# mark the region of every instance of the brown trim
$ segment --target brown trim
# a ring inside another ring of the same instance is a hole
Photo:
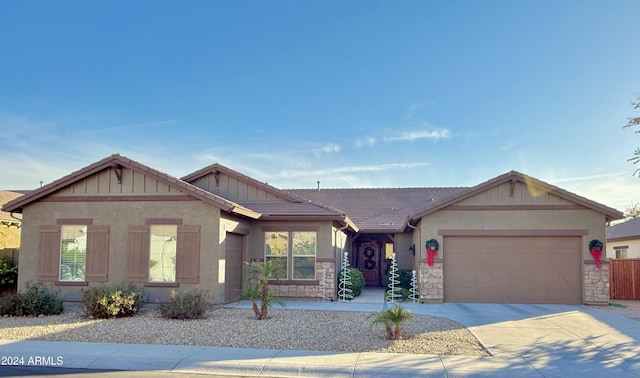
[[[148,283],[144,283],[144,287],[179,287],[180,285],[181,284],[177,282],[173,283],[168,283],[150,282],[146,282]]]
[[[553,210],[583,210],[587,208],[576,204],[549,205],[527,204],[510,204],[504,205],[488,204],[486,205],[451,205],[444,210],[470,211],[477,210],[489,210],[493,211],[508,210],[516,210],[520,211],[525,210],[540,210],[544,211]]]
[[[613,248],[614,250],[625,249],[629,249],[629,246],[614,246]]]
[[[336,261],[335,259],[331,258],[316,258],[316,263],[325,263],[323,262],[335,263]]]
[[[315,285],[319,285],[319,281],[317,280],[270,280],[268,281],[270,285],[307,285],[311,286]]]
[[[435,258],[434,260],[434,264],[437,263],[442,263],[444,262],[443,258]],[[419,263],[421,263],[428,264],[428,260],[426,259],[422,259],[424,260],[420,260]]]
[[[305,226],[290,224],[285,224],[278,226],[272,226],[270,225],[262,226],[262,232],[275,232],[280,231],[295,232],[314,231],[318,232],[320,227],[314,226]]]
[[[438,235],[447,236],[502,236],[506,237],[529,236],[582,236],[590,234],[588,229],[550,229],[549,230],[543,229],[507,229],[503,230],[495,229],[482,230],[473,229],[469,230],[461,229],[442,229],[438,231]]]
[[[146,218],[145,221],[145,225],[182,225],[182,218]]]
[[[92,225],[93,219],[89,218],[60,218],[56,220],[56,224],[59,225]]]
[[[635,240],[640,239],[640,235],[634,235],[630,236],[614,238],[606,238],[607,242],[615,242],[631,240]]]
[[[159,201],[198,201],[195,197],[188,195],[116,195],[94,196],[96,195],[80,196],[74,195],[72,196],[49,196],[39,200],[42,202],[129,202],[136,201],[140,202]]]
[[[56,286],[88,286],[88,282],[86,281],[57,281],[53,283]]]
[[[588,265],[596,265],[596,264],[595,260],[591,259],[587,260],[585,260],[584,259],[583,264]],[[601,259],[601,265],[607,265],[610,263],[608,259]],[[623,260],[627,260],[629,259],[625,259]]]

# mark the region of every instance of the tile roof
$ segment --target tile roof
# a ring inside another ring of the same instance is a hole
[[[6,212],[1,210],[2,205],[17,198],[21,197],[24,193],[20,193],[11,191],[0,190],[0,221],[13,222],[20,222],[21,214],[13,214],[13,217],[10,212]]]
[[[445,188],[371,188],[349,189],[286,189],[290,193],[310,200],[328,205],[346,213],[362,232],[403,232],[409,217],[418,211],[467,189],[458,187],[447,187]]]
[[[620,239],[640,239],[640,218],[635,218],[606,228],[606,237],[607,241],[610,241]]]
[[[38,189],[34,190],[23,196],[10,201],[2,206],[2,210],[9,211],[22,212],[22,208],[28,204],[53,193],[77,181],[92,175],[105,169],[119,165],[152,177],[172,187],[175,187],[192,196],[198,199],[212,204],[226,211],[250,217],[256,219],[261,215],[236,203],[228,200],[183,181],[175,177],[152,168],[125,157],[118,154],[114,154],[97,162],[69,174]]]

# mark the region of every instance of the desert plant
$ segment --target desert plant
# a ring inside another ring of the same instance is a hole
[[[0,288],[11,285],[15,284],[18,276],[18,267],[13,264],[12,258],[8,256],[0,257]]]
[[[284,307],[284,303],[271,293],[269,285],[269,279],[282,279],[286,274],[286,269],[279,260],[268,260],[263,262],[253,262],[251,263],[245,262],[249,269],[249,281],[247,286],[239,298],[243,299],[247,299],[251,300],[257,320],[266,319],[268,316],[268,309],[274,302]],[[261,301],[260,309],[257,312],[257,300]],[[253,284],[254,281],[258,283]]]
[[[189,319],[196,319],[203,318],[207,308],[207,303],[205,299],[205,293],[201,290],[195,289],[181,295],[172,289],[170,302],[166,303],[160,304],[159,308],[161,315],[167,318],[184,320]]]
[[[18,295],[20,303],[20,308],[17,315],[33,316],[46,315],[55,315],[60,314],[63,310],[63,300],[59,297],[58,292],[40,283],[32,285],[28,283],[26,286],[26,291]]]
[[[352,291],[351,294],[355,297],[359,296],[362,292],[365,285],[364,275],[359,269],[352,267],[348,267],[349,275],[350,279],[349,282],[351,283],[345,286]],[[342,273],[343,271],[341,269],[339,276],[341,282],[343,275]]]
[[[135,315],[143,305],[145,300],[145,294],[143,289],[133,284],[124,284],[123,285],[96,287],[92,287],[84,291],[83,296],[83,303],[88,311],[89,316],[96,318],[112,318],[130,316]]]
[[[15,293],[11,293],[6,295],[0,296],[0,316],[16,316],[22,314],[21,307],[21,300],[19,294]]]
[[[382,324],[384,325],[387,338],[391,340],[399,340],[401,337],[401,324],[413,317],[413,313],[409,310],[405,310],[400,306],[396,306],[371,315],[368,317],[373,319],[371,326],[372,327],[377,324]]]

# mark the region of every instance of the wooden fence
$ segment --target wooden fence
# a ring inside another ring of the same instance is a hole
[[[640,259],[610,259],[610,298],[620,300],[640,300]]]

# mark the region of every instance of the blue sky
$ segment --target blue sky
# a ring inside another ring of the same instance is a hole
[[[626,160],[640,144],[640,135],[622,127],[634,113],[630,103],[640,94],[640,2],[633,0],[605,1],[268,1],[8,1],[0,3],[0,147],[3,157],[0,167],[0,189],[32,189],[117,152],[179,178],[215,161],[279,188],[335,187],[472,186],[514,169],[620,210],[640,201],[640,178],[631,175],[637,167]]]

